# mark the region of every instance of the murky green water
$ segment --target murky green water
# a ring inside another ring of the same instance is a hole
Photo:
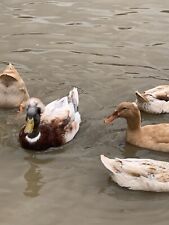
[[[21,0],[2,0],[0,4],[0,67],[2,71],[8,62],[12,62],[24,79],[26,83],[31,96],[39,97],[46,103],[51,101],[68,93],[73,86],[78,86],[80,95],[80,110],[83,122],[79,133],[72,142],[48,154],[34,154],[27,152],[20,147],[17,138],[20,127],[24,120],[24,116],[18,116],[15,110],[7,111],[0,110],[0,225],[77,225],[142,224],[153,224],[167,225],[169,218],[169,194],[164,194],[137,192],[130,191],[121,188],[109,181],[108,173],[101,163],[99,157],[101,153],[111,157],[129,157],[150,158],[169,161],[169,154],[159,153],[137,148],[125,143],[124,138],[126,124],[124,120],[119,120],[112,126],[108,127],[103,124],[103,117],[111,112],[118,103],[124,100],[135,101],[134,91],[147,89],[159,84],[167,84],[169,80],[169,2],[165,0],[161,1],[115,0],[90,0],[85,1],[79,0],[70,1],[48,0],[37,1]],[[169,115],[155,116],[143,114],[143,124],[168,121]]]

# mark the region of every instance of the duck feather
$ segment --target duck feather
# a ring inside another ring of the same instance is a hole
[[[160,161],[149,159],[138,159],[134,158],[120,159],[119,158],[111,159],[108,158],[103,155],[101,155],[101,160],[104,165],[108,170],[112,172],[112,179],[118,184],[123,187],[125,187],[132,190],[155,191],[156,192],[168,192],[169,190],[169,164],[168,162]]]

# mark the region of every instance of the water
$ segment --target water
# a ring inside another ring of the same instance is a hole
[[[133,157],[159,159],[168,161],[168,154],[155,152],[137,148],[125,143],[124,139],[126,124],[124,120],[117,120],[113,126],[107,126],[103,124],[103,118],[111,112],[117,104],[124,100],[135,101],[134,90],[142,91],[153,87],[159,84],[169,84],[168,69],[169,32],[168,28],[169,20],[169,4],[167,0],[162,1],[114,0],[90,0],[85,1],[79,0],[70,1],[50,0],[37,1],[23,0],[2,0],[0,4],[0,67],[2,71],[8,62],[12,62],[24,79],[31,96],[39,97],[46,103],[67,94],[73,86],[78,86],[80,95],[80,110],[83,120],[80,131],[72,142],[48,154],[34,154],[21,149],[17,139],[19,130],[24,121],[24,116],[18,115],[15,110],[6,111],[0,110],[0,172],[0,223],[4,225],[49,225],[53,224],[66,225],[74,225],[79,224],[83,225],[134,224],[154,224],[161,225],[168,224],[169,194],[160,193],[149,193],[129,191],[118,186],[109,180],[108,172],[101,163],[99,157],[101,153],[111,157]],[[153,116],[143,113],[143,124],[163,122],[168,121],[168,115]]]

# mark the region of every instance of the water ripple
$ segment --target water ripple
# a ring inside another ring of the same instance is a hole
[[[144,79],[150,78],[162,81],[169,81],[169,78],[163,78],[160,76],[156,76],[151,75],[147,76],[138,76],[140,77],[136,76],[133,76],[133,78],[136,78],[139,79],[137,78],[141,79],[139,78]]]
[[[32,35],[44,35],[48,33],[38,32],[31,32],[29,33],[15,33],[11,35],[14,36],[19,36]]]
[[[169,10],[162,10],[159,12],[165,13],[169,13]]]
[[[32,49],[28,48],[24,48],[22,49],[14,50],[11,52],[21,52],[19,53],[24,52],[22,53],[31,52],[43,52],[47,50],[41,49]]]
[[[149,44],[144,45],[148,47],[151,46],[160,46],[165,44],[167,43],[161,42],[156,42],[158,43],[150,44]]]
[[[51,1],[47,1],[47,4],[54,4],[60,7],[69,7],[74,5],[76,3],[74,2],[61,2]]]
[[[132,7],[129,9],[134,10],[138,10],[139,9],[144,10],[149,9],[151,8],[143,7]]]
[[[117,16],[124,16],[125,15],[139,13],[136,11],[126,11],[128,12],[124,12],[115,14]]]
[[[18,18],[27,19],[31,19],[35,18],[35,16],[27,15],[17,15]]]
[[[71,50],[70,52],[77,54],[85,54],[89,55],[102,56],[107,56],[115,58],[120,58],[120,56],[115,55],[111,55],[98,53],[90,52],[88,53],[79,51]]]
[[[130,64],[116,63],[109,63],[97,62],[93,62],[94,64],[101,65],[108,65],[112,66],[127,67],[133,67],[144,68],[148,69],[157,70],[158,72],[158,69],[154,67],[145,65],[138,65]]]
[[[119,30],[128,30],[132,29],[132,27],[118,27]]]

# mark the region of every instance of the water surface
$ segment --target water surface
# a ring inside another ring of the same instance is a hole
[[[2,71],[8,62],[12,62],[24,79],[31,96],[39,97],[46,103],[63,96],[74,86],[78,86],[80,97],[80,110],[83,121],[79,133],[72,142],[48,154],[33,154],[22,149],[17,140],[19,129],[24,121],[24,116],[17,115],[15,110],[6,111],[0,110],[0,175],[1,179],[0,190],[0,222],[4,225],[49,225],[53,224],[64,225],[80,225],[139,224],[158,224],[163,225],[168,224],[169,194],[134,192],[119,187],[109,180],[108,172],[101,163],[99,157],[101,153],[111,157],[128,157],[149,158],[169,161],[169,154],[159,153],[137,148],[124,142],[126,124],[124,120],[118,120],[113,126],[107,127],[103,124],[103,118],[110,113],[120,101],[135,101],[134,90],[142,91],[160,84],[169,84],[168,72],[169,68],[169,1],[109,0],[75,0],[71,1],[51,0],[36,1],[24,0],[2,0],[0,4],[0,67]],[[143,124],[163,122],[168,121],[168,115],[155,116],[143,114]]]

